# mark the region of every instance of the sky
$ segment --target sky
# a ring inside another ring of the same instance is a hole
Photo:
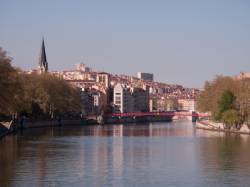
[[[83,63],[95,70],[119,74],[136,75],[137,71],[153,73],[156,81],[174,84],[180,84],[186,87],[202,88],[206,80],[211,80],[217,75],[227,75],[232,76],[237,75],[241,72],[250,72],[250,0],[122,0],[45,0],[0,0],[0,47],[7,51],[9,56],[13,58],[13,65],[26,70],[37,68],[39,53],[44,36],[49,70],[70,70],[75,69],[75,63]]]

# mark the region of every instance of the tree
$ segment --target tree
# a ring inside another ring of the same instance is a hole
[[[239,80],[238,89],[238,91],[236,93],[236,104],[239,109],[241,117],[244,120],[248,120],[246,119],[249,115],[250,117],[250,79],[241,79],[243,80]]]
[[[235,97],[231,90],[225,90],[222,95],[220,100],[219,101],[219,111],[216,116],[217,121],[218,120],[221,120],[222,116],[222,114],[226,111],[230,109],[234,109],[235,107],[234,103],[236,98]]]
[[[224,124],[225,129],[229,129],[234,126],[237,128],[237,126],[238,128],[241,121],[240,117],[239,112],[233,109],[232,109],[225,111],[222,115],[222,120]]]
[[[3,48],[0,48],[0,114],[2,114],[9,115],[14,113],[18,110],[20,110],[20,108],[16,105],[19,104],[19,99],[20,99],[23,92],[20,82],[19,78],[20,78],[17,70],[11,66],[11,60],[8,56],[7,58],[6,52],[1,49]]]
[[[35,74],[27,74],[11,66],[11,59],[5,55],[7,53],[0,48],[0,115],[10,115],[19,113],[20,114],[25,113],[34,116],[48,114],[52,117],[55,115],[61,115],[67,113],[80,113],[81,109],[81,105],[80,90],[77,88],[72,86],[64,80],[55,76],[46,73],[41,75]]]
[[[235,96],[235,94],[238,89],[238,81],[230,77],[217,76],[214,80],[209,82],[207,81],[205,84],[204,89],[201,93],[197,100],[197,109],[202,112],[211,112],[213,118],[216,120],[218,119],[218,115],[220,112],[220,107],[219,107],[222,97],[222,96],[225,91],[226,90],[231,91]],[[220,113],[219,118],[221,118],[221,114]]]

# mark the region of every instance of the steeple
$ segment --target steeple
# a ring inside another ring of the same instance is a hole
[[[47,61],[45,49],[44,39],[43,37],[42,44],[40,53],[39,60],[38,69],[40,73],[43,73],[48,71],[48,63]]]

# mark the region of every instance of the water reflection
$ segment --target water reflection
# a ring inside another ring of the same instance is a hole
[[[0,141],[0,186],[81,186],[185,186],[250,186],[249,176],[250,178],[250,142],[249,136],[221,133],[199,130],[195,130],[192,123],[188,122],[176,122],[172,123],[160,123],[121,125],[90,126],[80,127],[64,127],[33,129],[26,130],[15,135],[8,136]]]

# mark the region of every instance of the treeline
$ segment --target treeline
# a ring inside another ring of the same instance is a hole
[[[27,74],[20,70],[11,66],[11,59],[7,56],[5,51],[0,48],[0,116],[20,115],[41,116],[48,116],[52,118],[58,115],[73,113],[81,113],[81,105],[80,90],[72,86],[62,79],[46,73],[41,75],[35,74]]]
[[[197,106],[199,111],[206,112],[211,112],[213,120],[224,123],[225,128],[230,128],[233,126],[237,128],[240,128],[242,124],[246,123],[246,124],[250,125],[250,79],[237,79],[230,77],[217,76],[214,80],[210,82],[206,82],[204,90],[201,94],[198,99]]]

